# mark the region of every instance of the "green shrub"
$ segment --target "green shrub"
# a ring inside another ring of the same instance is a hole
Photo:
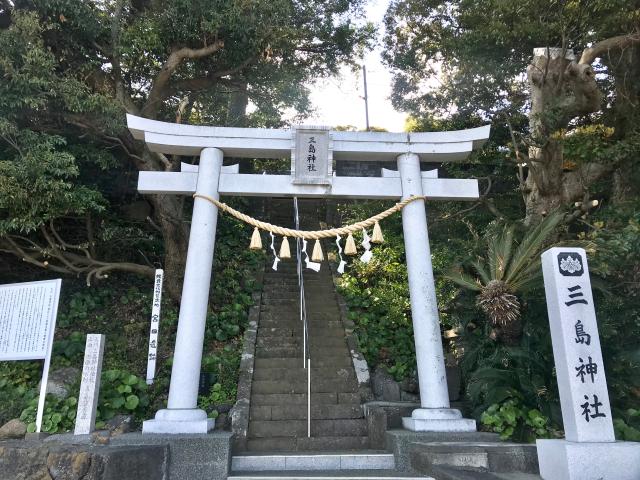
[[[119,370],[107,370],[102,373],[100,393],[96,416],[96,428],[103,428],[105,423],[118,414],[131,414],[138,421],[146,416],[145,408],[149,405],[149,398],[147,394],[147,386],[144,380],[128,372]],[[42,425],[42,432],[55,433],[68,431],[73,429],[77,411],[78,397],[72,395],[64,399],[48,394],[46,399]],[[34,389],[29,395],[27,406],[21,413],[20,418],[27,423],[29,432],[33,432],[37,429],[35,424],[38,401],[38,397]],[[79,391],[78,383],[70,391]]]
[[[511,440],[533,442],[537,438],[548,438],[554,435],[554,430],[550,425],[549,419],[536,409],[530,409],[525,407],[515,399],[511,399],[499,404],[493,404],[482,414],[481,419],[482,424],[492,431],[500,434],[500,438],[504,440]]]
[[[97,415],[98,420],[96,424],[98,428],[117,414],[121,413],[133,415],[135,419],[141,420],[144,417],[145,409],[149,404],[149,398],[147,392],[148,386],[144,380],[128,372],[120,370],[112,369],[103,372]]]
[[[621,415],[615,416],[613,422],[615,434],[617,440],[631,441],[640,442],[640,410],[636,409],[628,409]]]
[[[68,431],[73,429],[75,421],[78,401],[75,396],[70,396],[64,399],[61,399],[53,395],[49,394],[46,398],[43,415],[41,431],[48,433],[55,433]],[[38,401],[38,396],[34,396],[29,402],[27,408],[25,408],[19,418],[26,423],[28,432],[36,432],[36,416]]]

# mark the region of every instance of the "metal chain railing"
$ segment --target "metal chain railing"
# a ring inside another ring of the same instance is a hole
[[[311,384],[310,353],[308,328],[303,271],[302,246],[303,238],[296,237],[297,270],[299,289],[299,305],[300,319],[303,325],[303,367],[307,372],[307,436],[310,437],[311,429]],[[296,231],[300,229],[298,202],[297,197],[294,197],[294,218]]]

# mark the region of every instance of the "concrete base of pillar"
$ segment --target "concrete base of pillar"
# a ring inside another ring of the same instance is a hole
[[[142,430],[143,434],[199,434],[206,433],[214,429],[216,420],[207,418],[207,414],[204,410],[196,409],[164,409],[157,412],[155,419],[144,421]]]
[[[579,443],[556,439],[536,440],[540,476],[545,480],[636,480],[640,478],[640,443],[632,442],[583,442]]]
[[[476,432],[476,424],[475,420],[462,418],[461,412],[456,409],[437,409],[421,408],[413,411],[411,417],[404,417],[402,420],[404,429],[421,432]]]

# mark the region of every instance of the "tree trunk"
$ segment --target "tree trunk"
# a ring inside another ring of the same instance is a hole
[[[227,118],[227,126],[234,127],[246,127],[246,112],[249,100],[246,81],[239,81],[238,90],[231,93],[229,98]]]
[[[613,124],[615,128],[614,138],[618,140],[624,140],[627,135],[632,133],[637,127],[640,117],[638,113],[640,104],[640,82],[636,79],[640,78],[640,47],[632,46],[623,50],[610,52],[602,58],[602,62],[613,76],[615,80],[616,99],[613,109]],[[635,164],[635,158],[624,159],[613,174],[613,180],[612,203],[620,205],[627,202],[632,198],[640,194],[640,188],[635,180],[634,169],[638,168]]]
[[[528,172],[525,184],[526,225],[536,224],[546,215],[575,201],[583,199],[585,188],[595,173],[600,174],[600,169],[579,167],[579,171],[565,171],[564,165],[562,140],[558,137],[574,117],[595,111],[599,108],[600,98],[593,72],[590,66],[576,63],[572,52],[557,48],[549,49],[535,49],[533,60],[527,71],[531,94],[530,130],[531,136],[527,162]]]
[[[181,296],[189,235],[188,224],[183,218],[184,197],[177,195],[150,195],[149,199],[154,207],[155,218],[162,231],[164,246],[164,255],[165,284],[167,292],[172,299],[179,303]]]

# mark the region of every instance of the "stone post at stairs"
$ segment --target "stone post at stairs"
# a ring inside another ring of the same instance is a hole
[[[403,418],[404,427],[413,431],[453,432],[476,432],[475,420],[462,418],[461,411],[450,408],[440,328],[427,227],[425,203],[420,201],[409,203],[402,211],[402,217],[412,316],[415,341],[418,376],[420,388],[421,408],[414,410],[411,417]],[[416,154],[408,153],[399,156],[397,160],[402,186],[403,200],[412,195],[423,196],[423,192],[419,158]]]

